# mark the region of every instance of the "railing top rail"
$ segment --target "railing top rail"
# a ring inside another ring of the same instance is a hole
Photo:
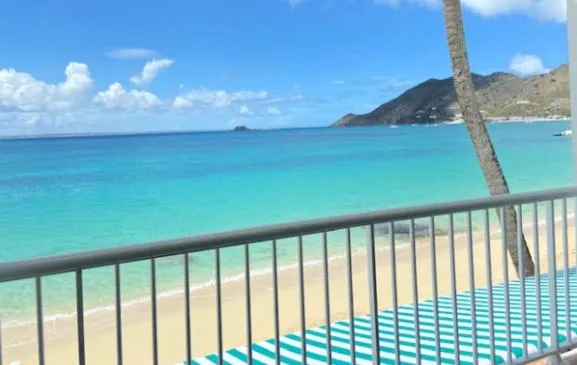
[[[43,257],[26,260],[0,263],[0,282],[3,282],[68,272],[123,263],[233,246],[249,243],[268,241],[341,229],[405,220],[488,209],[504,206],[540,202],[577,196],[577,186],[533,192],[498,196],[444,203],[427,205],[350,215],[272,225],[256,228],[196,236],[186,238],[153,242],[64,255]]]

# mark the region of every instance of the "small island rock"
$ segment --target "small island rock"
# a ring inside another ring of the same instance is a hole
[[[236,132],[243,131],[249,131],[249,128],[243,125],[239,125],[241,126],[237,126],[232,130]]]

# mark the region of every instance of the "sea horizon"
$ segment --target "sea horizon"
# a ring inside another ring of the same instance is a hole
[[[251,128],[245,131],[235,131],[234,128],[226,129],[202,130],[175,130],[141,131],[99,132],[50,133],[36,134],[28,134],[0,135],[0,140],[39,139],[54,139],[104,137],[108,137],[170,135],[183,134],[196,134],[225,133],[232,132],[236,133],[257,132],[266,132],[288,130],[300,130],[315,129],[338,128],[385,128],[398,127],[421,126],[434,126],[443,125],[464,124],[464,121],[460,119],[449,121],[443,121],[435,123],[390,124],[367,125],[361,126],[340,126],[336,127],[332,125],[289,127]],[[488,124],[503,123],[535,123],[566,122],[571,120],[568,118],[550,119],[546,117],[536,117],[530,116],[523,119],[514,118],[509,120],[507,117],[492,117],[484,121]],[[238,126],[245,126],[242,123]]]

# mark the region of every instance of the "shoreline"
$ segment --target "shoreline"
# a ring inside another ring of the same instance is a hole
[[[0,329],[6,329],[22,327],[36,324],[35,312],[24,316],[27,318],[16,318],[0,322]],[[110,303],[93,307],[85,308],[84,318],[104,312],[116,312],[116,305],[112,297]],[[157,292],[157,299],[167,299],[183,295],[185,291],[183,287],[184,279],[179,289],[175,283],[172,288]],[[76,311],[71,312],[60,312],[44,317],[44,323],[48,324],[57,321],[71,320],[77,318]],[[140,305],[150,303],[150,296],[139,295],[122,302],[121,306],[123,310]],[[215,288],[216,280],[212,279],[207,281],[189,284],[189,294]],[[239,272],[233,275],[221,277],[221,285],[240,283],[246,279],[246,274],[239,267]],[[389,238],[388,234],[381,233],[376,235],[375,240],[377,251],[390,251]],[[273,271],[271,267],[254,269],[254,262],[252,262],[249,277],[252,279],[271,276]],[[412,245],[408,240],[408,234],[396,233],[395,246],[397,250],[409,249]],[[322,266],[323,258],[303,258],[303,269],[309,267]],[[365,244],[357,245],[351,244],[351,256],[366,254]],[[299,269],[299,262],[278,266],[276,271],[281,272]],[[347,259],[346,253],[342,253],[327,256],[329,262]],[[427,233],[421,236],[416,236],[415,241],[416,245],[429,242],[429,235]],[[466,237],[465,227],[460,230],[455,229],[454,234],[455,241]],[[568,209],[567,220],[569,228],[574,226],[575,214]],[[444,239],[448,238],[448,232],[436,233],[436,239]],[[472,228],[473,236],[483,233],[482,229],[477,229],[473,223]],[[524,230],[534,227],[532,222],[524,221],[523,226]],[[500,234],[501,228],[495,228],[490,231],[491,236]],[[538,227],[546,226],[546,219],[538,219]],[[554,219],[556,225],[562,222],[563,217],[558,217]],[[345,242],[335,242],[345,248]],[[363,229],[366,227],[356,227],[356,229]]]
[[[530,116],[524,117],[519,116],[515,117],[486,117],[484,122],[497,123],[532,123],[561,122],[570,122],[572,118],[553,118],[542,116]],[[465,120],[461,119],[457,119],[444,124],[463,124]]]
[[[504,280],[500,234],[490,234],[491,247],[490,256],[494,266],[490,274],[485,272],[484,234],[474,233],[472,246],[475,259],[474,269],[469,267],[467,261],[468,248],[464,237],[455,237],[456,275],[457,290],[461,292],[470,290],[469,273],[473,271],[475,288],[485,287],[488,274],[496,285]],[[181,363],[185,359],[184,322],[184,294],[159,299],[157,304],[160,363],[169,365]],[[152,353],[151,345],[151,306],[146,303],[122,311],[123,350],[125,363],[150,362]],[[210,287],[191,294],[191,317],[193,358],[213,353],[217,350],[215,295]],[[227,349],[246,344],[245,287],[243,280],[224,284],[222,290],[223,347]],[[116,329],[114,312],[103,312],[85,319],[87,355],[89,364],[113,363],[116,358]],[[273,337],[274,309],[271,274],[251,278],[252,333],[254,342]],[[293,305],[295,298],[299,298],[299,269],[289,269],[278,273],[280,314],[279,330],[281,334],[296,332],[300,329],[299,306]],[[45,325],[45,344],[47,361],[62,364],[75,364],[77,360],[76,321],[55,324],[58,328]],[[305,282],[306,324],[307,328],[325,324],[325,307],[323,265],[310,265],[304,270]],[[330,262],[329,274],[331,306],[331,322],[348,319],[347,282],[347,260],[336,259]],[[354,292],[354,316],[365,315],[369,312],[366,253],[359,252],[352,256],[352,272]],[[391,275],[388,264],[392,255],[390,249],[382,246],[377,252],[377,288],[379,295],[379,310],[391,308]],[[424,278],[416,282],[420,301],[432,298],[429,246],[426,238],[416,241],[417,278]],[[450,258],[447,236],[437,238],[436,252],[438,296],[450,295]],[[36,363],[37,344],[30,342],[5,347],[5,360],[18,361],[25,365]],[[410,244],[396,248],[397,277],[412,280]],[[3,339],[35,339],[36,325],[25,328],[4,329]],[[412,286],[398,285],[398,306],[413,303]],[[557,229],[558,265],[562,268],[562,229]],[[539,250],[541,273],[547,273],[544,244]],[[575,265],[575,248],[572,243],[568,252],[571,265]],[[526,230],[529,249],[533,252],[533,238],[530,230]],[[517,279],[509,258],[509,280]],[[539,236],[543,245],[546,239],[544,230],[540,229]],[[569,237],[573,237],[575,231],[572,223],[568,230]]]
[[[25,349],[37,343],[35,320],[30,320],[26,323],[2,323],[4,345],[6,352],[27,353]],[[107,306],[89,309],[85,313],[86,331],[91,334],[114,333],[115,325],[115,303]],[[75,336],[76,312],[66,316],[60,315],[44,319],[46,341],[58,343],[62,341],[69,343],[66,338]],[[132,317],[141,318],[130,324],[136,326],[146,318],[150,307],[150,297],[143,296],[136,300],[122,303],[122,318]],[[233,300],[243,303],[245,294],[244,285],[245,275],[241,273],[222,281],[223,298],[227,301]],[[206,311],[214,310],[214,282],[197,288],[191,289],[189,293],[191,300]],[[307,281],[304,288],[308,291],[312,286],[320,288],[318,293],[322,293],[322,260],[310,260],[302,263]],[[278,268],[279,291],[291,290],[298,295],[296,275],[299,271],[298,263]],[[267,269],[259,272],[251,272],[252,295],[272,294],[272,272]],[[330,276],[331,287],[336,276],[340,282],[346,274],[346,254],[329,256],[329,262],[333,272]],[[174,308],[175,303],[184,301],[184,288],[157,294],[159,308],[166,305]],[[356,265],[357,269],[353,268],[353,274],[359,277],[359,271],[366,272],[366,249],[352,251],[351,259]],[[405,257],[405,265],[411,250],[410,242],[402,243],[397,241],[395,247],[395,255]],[[455,250],[461,252],[467,250],[466,233],[455,233]],[[436,235],[438,254],[446,253],[448,239],[447,235]],[[390,256],[390,246],[384,246],[377,243],[377,255],[380,262]],[[532,221],[523,225],[529,247],[532,252]],[[320,314],[308,318],[307,327],[323,324],[324,315]],[[293,324],[283,329],[283,333],[298,331],[298,316],[293,316]],[[473,232],[473,246],[483,246],[483,240],[478,239],[484,234],[478,230]],[[500,246],[500,229],[491,230],[491,241],[498,242],[492,246]],[[330,314],[334,320],[347,318],[346,311],[336,310]],[[416,238],[416,247],[429,245],[429,236]],[[573,230],[573,216],[568,217],[568,229]],[[417,254],[429,258],[428,250],[416,250],[421,252]],[[204,352],[195,355],[205,355],[215,348],[213,344]],[[540,232],[546,222],[541,219],[538,224]],[[281,281],[292,276],[287,285],[281,285]],[[514,277],[514,270],[510,266],[509,271],[510,278]],[[381,303],[380,309],[389,308],[389,304]],[[19,334],[11,341],[6,341],[12,334]],[[561,218],[557,218],[555,226],[561,226]],[[176,311],[183,315],[184,309],[179,306]],[[334,275],[335,266],[341,275]],[[238,342],[231,342],[231,345],[238,346]],[[323,300],[318,308],[324,308]],[[159,317],[164,317],[168,315],[163,312]],[[496,282],[499,282],[499,276],[495,275]],[[271,338],[270,334],[260,338]],[[556,233],[561,236],[561,228]],[[439,271],[445,270],[439,265]],[[232,291],[234,295],[225,295]],[[546,260],[541,260],[542,267]],[[430,287],[424,290],[430,292]],[[20,361],[20,356],[14,359]],[[421,296],[421,300],[428,298]],[[439,295],[444,293],[440,290]]]

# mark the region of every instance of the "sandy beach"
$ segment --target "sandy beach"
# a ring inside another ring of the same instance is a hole
[[[176,364],[185,360],[185,334],[184,299],[182,295],[158,299],[158,331],[160,364]],[[152,363],[151,303],[144,303],[123,309],[123,359],[126,364]],[[191,292],[190,300],[191,304],[192,348],[193,358],[217,351],[216,316],[214,286]],[[117,358],[114,312],[103,312],[86,317],[86,348],[87,364],[114,364]],[[222,288],[223,339],[225,349],[246,344],[245,295],[244,280],[224,284]],[[251,280],[252,327],[253,341],[274,337],[273,296],[271,275],[260,275]],[[62,320],[44,323],[47,335],[46,350],[47,363],[60,365],[77,364],[76,320]],[[289,269],[279,272],[280,334],[300,331],[298,269]],[[38,364],[37,343],[29,340],[35,338],[35,325],[15,328],[5,328],[2,334],[5,362],[20,361],[23,365]],[[309,327],[325,323],[325,311],[323,275],[323,265],[307,265],[305,272],[306,323]],[[329,261],[331,321],[348,319],[347,274],[346,259],[339,258]],[[367,314],[369,310],[367,276],[365,252],[354,253],[352,261],[354,290],[354,311],[356,315]],[[398,299],[400,305],[413,303],[410,245],[399,245],[396,249]],[[428,237],[417,240],[416,250],[419,301],[432,298],[430,247]],[[379,307],[383,309],[391,307],[391,249],[383,248],[377,252]],[[439,295],[450,295],[450,253],[447,236],[438,236],[436,253]],[[469,290],[468,252],[466,236],[460,234],[455,239],[456,276],[458,291]],[[473,243],[475,287],[485,287],[487,275],[485,268],[485,240],[482,233],[474,233]],[[492,279],[495,284],[503,281],[502,250],[500,235],[494,232],[491,236]],[[540,258],[541,272],[547,272],[547,259],[545,230],[540,226],[540,252],[533,252],[532,227],[526,227],[525,232],[532,255]],[[563,250],[562,230],[559,224],[556,231],[557,267],[563,268]],[[568,229],[570,265],[575,265],[575,231],[572,226]],[[516,278],[514,269],[509,262],[509,277]]]

